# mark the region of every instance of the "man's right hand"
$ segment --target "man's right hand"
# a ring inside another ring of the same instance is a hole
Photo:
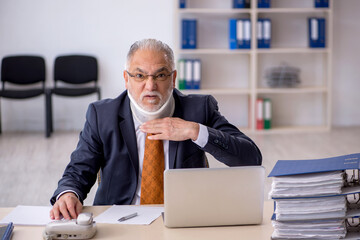
[[[76,219],[77,217],[81,212],[83,207],[80,201],[76,196],[75,194],[71,192],[67,192],[67,193],[62,194],[58,200],[57,200],[53,206],[52,210],[50,212],[50,218],[53,220],[59,220],[61,219],[61,215],[66,219],[70,220],[71,219]]]

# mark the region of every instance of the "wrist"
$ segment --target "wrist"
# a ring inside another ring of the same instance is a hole
[[[193,123],[192,132],[191,137],[190,137],[192,141],[196,141],[198,139],[200,126],[199,125],[198,123]]]
[[[80,200],[79,196],[75,191],[71,190],[67,190],[65,191],[64,191],[59,194],[58,195],[56,198],[56,200],[59,200],[60,198],[61,197],[68,194],[68,193],[72,193],[74,196]]]

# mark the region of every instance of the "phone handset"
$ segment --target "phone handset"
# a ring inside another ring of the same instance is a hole
[[[96,231],[96,225],[93,219],[93,213],[82,213],[78,215],[77,219],[68,220],[62,219],[64,220],[59,220],[53,221],[47,224],[44,231],[43,236],[45,240],[66,239],[90,239],[95,235]]]

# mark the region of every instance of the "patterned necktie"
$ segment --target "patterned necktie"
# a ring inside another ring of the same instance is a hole
[[[145,148],[142,173],[141,187],[141,191],[140,204],[163,204],[164,195],[163,186],[164,159],[163,140],[149,140],[146,135]]]

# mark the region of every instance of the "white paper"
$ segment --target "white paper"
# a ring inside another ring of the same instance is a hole
[[[344,184],[344,172],[340,171],[336,171],[332,172],[316,173],[305,174],[286,176],[274,177],[271,190],[269,193],[269,197],[272,198],[301,197],[308,196],[337,195],[342,193],[342,188]]]
[[[132,206],[114,205],[93,219],[98,223],[123,224],[147,225],[151,224],[154,220],[158,218],[165,209],[162,207],[152,207],[136,206]],[[117,220],[128,215],[132,214],[137,212],[137,216],[127,220],[120,222]]]
[[[41,225],[45,225],[53,220],[50,219],[50,210],[53,208],[50,206],[27,206],[19,205],[12,211],[0,221],[0,224],[6,224],[10,222],[13,222],[13,224],[18,225],[34,225],[36,226]]]

